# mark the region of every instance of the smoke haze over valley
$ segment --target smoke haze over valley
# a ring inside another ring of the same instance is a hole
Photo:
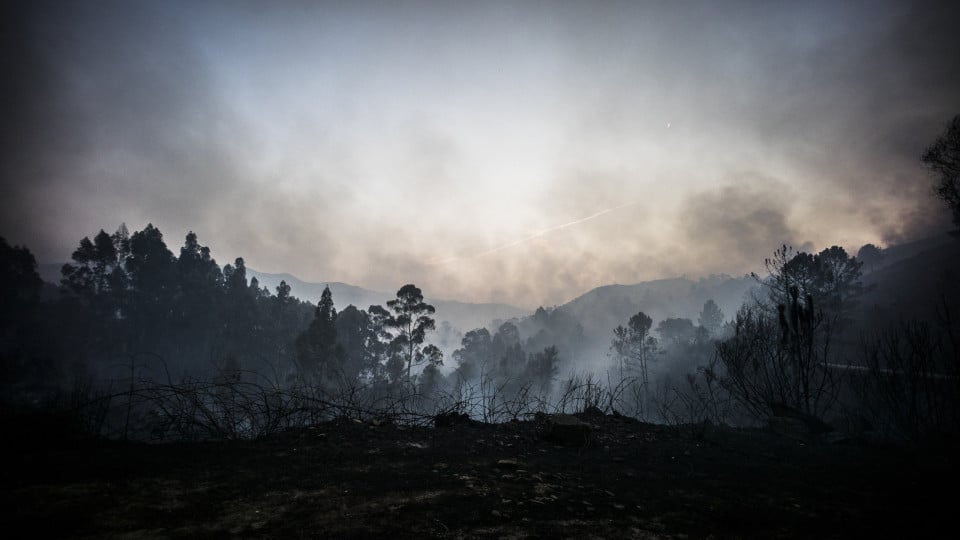
[[[868,241],[883,246],[929,236],[944,229],[949,217],[929,194],[930,182],[917,157],[958,107],[960,80],[952,3],[904,2],[787,2],[600,3],[411,2],[281,3],[268,8],[256,2],[40,2],[4,6],[4,114],[0,228],[9,242],[29,245],[41,262],[66,261],[80,237],[126,222],[134,230],[153,222],[173,241],[193,229],[223,263],[242,255],[253,268],[389,291],[412,281],[436,298],[512,304],[526,309],[561,304],[592,288],[609,284],[758,271],[761,260],[782,242],[817,252],[836,243],[852,253]]]

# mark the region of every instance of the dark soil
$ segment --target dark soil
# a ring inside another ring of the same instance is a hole
[[[800,440],[763,431],[699,426],[664,427],[594,413],[579,416],[594,427],[588,443],[562,447],[543,439],[543,420],[495,425],[460,423],[442,428],[384,426],[344,419],[255,441],[159,444],[141,444],[48,437],[46,441],[12,437],[6,444],[8,455],[2,474],[0,531],[25,530],[24,537],[179,538],[445,537],[572,538],[826,538],[871,537],[916,538],[947,537],[957,508],[955,447],[911,448],[832,439]]]

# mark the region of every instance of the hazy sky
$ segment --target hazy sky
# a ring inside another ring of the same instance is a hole
[[[561,303],[599,284],[754,270],[781,242],[818,250],[836,243],[854,251],[866,242],[887,244],[944,231],[949,219],[929,193],[932,182],[918,160],[923,149],[960,110],[960,40],[951,3],[885,2],[296,2],[55,2],[3,7],[2,168],[0,235],[31,248],[42,262],[65,261],[82,237],[126,223],[132,231],[153,222],[175,253],[191,228],[222,265],[241,255],[256,270],[290,272],[306,280],[342,281],[388,291],[414,281],[430,296],[531,305]]]

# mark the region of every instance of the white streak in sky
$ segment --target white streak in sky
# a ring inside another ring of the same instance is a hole
[[[436,259],[426,263],[430,266],[437,266],[459,261],[479,258],[511,248],[525,243],[553,232],[577,225],[623,208],[637,203],[635,202],[629,202],[597,212],[588,216],[542,230],[525,237],[492,248],[472,255],[462,256],[453,256],[441,259]]]

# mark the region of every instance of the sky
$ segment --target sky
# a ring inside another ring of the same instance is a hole
[[[867,242],[884,246],[944,233],[950,218],[930,193],[933,182],[918,157],[960,110],[960,43],[955,26],[960,10],[946,2],[371,2],[141,1],[5,2],[2,15],[3,65],[0,183],[0,237],[29,247],[41,262],[66,262],[81,238],[126,223],[131,230],[157,225],[175,254],[190,229],[223,265],[242,255],[248,266],[264,272],[289,272],[307,281],[340,281],[389,292],[414,282],[430,297],[533,306],[561,304],[596,286],[681,276],[738,275],[762,268],[763,260],[784,242],[809,251],[840,245],[853,252]]]

